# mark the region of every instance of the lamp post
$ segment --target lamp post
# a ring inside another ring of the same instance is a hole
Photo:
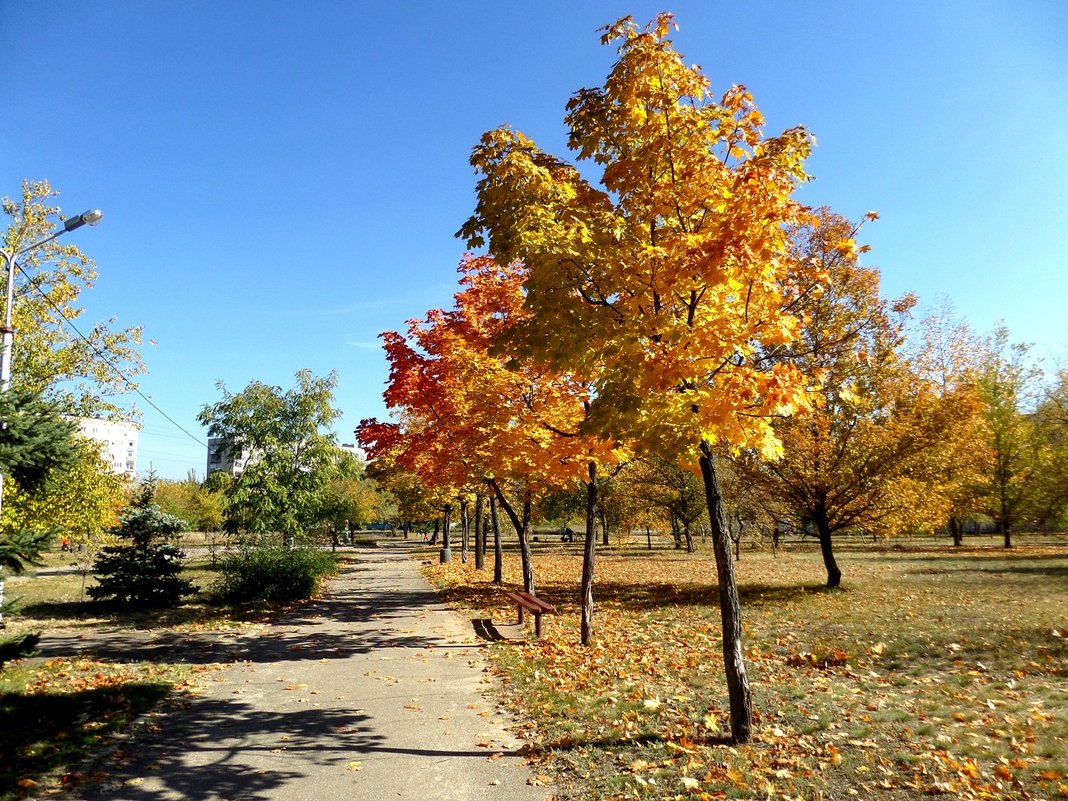
[[[14,336],[15,330],[12,325],[12,316],[14,297],[14,281],[18,258],[23,255],[63,235],[84,225],[96,225],[103,217],[101,210],[90,210],[65,220],[62,228],[20,249],[9,249],[0,248],[0,256],[4,260],[6,268],[6,301],[3,325],[0,329],[0,393],[7,392],[10,386]],[[0,513],[2,513],[3,481],[3,473],[0,469]],[[4,580],[0,574],[0,607],[2,607],[4,595]],[[0,612],[0,629],[4,626],[2,612]],[[6,421],[0,421],[0,426],[6,427]]]
[[[63,228],[16,251],[0,249],[0,253],[6,263],[6,299],[4,323],[0,331],[2,338],[2,350],[0,350],[0,392],[7,391],[10,385],[14,332],[12,325],[12,315],[14,296],[14,280],[17,263],[19,257],[51,241],[68,232],[87,224],[91,226],[97,224],[103,217],[101,210],[90,210],[64,221]]]

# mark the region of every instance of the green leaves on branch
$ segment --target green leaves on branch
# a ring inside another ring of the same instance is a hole
[[[302,533],[317,522],[322,492],[341,454],[329,427],[341,414],[333,405],[333,391],[338,382],[335,372],[321,379],[306,369],[296,373],[296,386],[287,390],[253,381],[240,393],[232,394],[220,383],[223,399],[205,407],[197,417],[208,429],[209,436],[222,438],[222,448],[233,458],[247,457],[247,467],[225,488],[225,513],[229,530],[257,534],[282,533],[290,537]]]

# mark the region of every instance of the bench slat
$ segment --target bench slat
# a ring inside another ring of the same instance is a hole
[[[537,637],[541,637],[541,614],[556,614],[556,608],[529,593],[520,591],[514,592],[505,592],[507,597],[518,604],[518,622],[522,625],[524,618],[523,613],[525,609],[533,613],[535,620],[535,633]]]

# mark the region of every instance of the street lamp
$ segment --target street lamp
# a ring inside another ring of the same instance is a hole
[[[102,219],[103,213],[99,210],[90,210],[63,221],[63,228],[18,250],[0,249],[0,254],[6,264],[6,302],[4,320],[0,333],[2,337],[2,350],[0,350],[0,393],[7,392],[10,386],[12,354],[15,329],[12,325],[12,310],[14,298],[14,281],[18,258],[23,255],[63,235],[84,225],[95,225]],[[0,469],[0,512],[2,512],[3,480],[3,473]],[[4,592],[4,580],[0,574],[0,606],[3,602]],[[4,626],[2,612],[0,612],[0,629]],[[6,427],[6,421],[0,421],[0,427]]]
[[[10,385],[13,344],[15,330],[12,326],[12,313],[14,297],[14,281],[17,259],[24,254],[84,225],[94,226],[103,218],[103,211],[93,209],[63,221],[63,228],[16,251],[0,249],[0,253],[6,263],[6,301],[4,323],[0,331],[2,338],[2,349],[0,349],[0,392],[6,392]]]

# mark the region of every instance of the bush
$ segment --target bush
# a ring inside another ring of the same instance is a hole
[[[338,569],[337,559],[330,553],[306,547],[292,549],[275,546],[271,547],[254,547],[228,557],[220,564],[221,575],[213,587],[214,594],[222,600],[233,602],[263,601],[272,602],[287,602],[306,599],[315,595],[323,578],[336,573]]]
[[[175,606],[185,597],[198,591],[191,581],[180,577],[184,555],[176,546],[168,542],[152,542],[170,537],[187,528],[183,521],[162,511],[154,502],[156,478],[151,473],[140,488],[134,501],[120,516],[120,524],[112,532],[129,541],[130,545],[110,546],[101,550],[94,561],[93,569],[97,576],[98,585],[88,588],[87,593],[96,601],[117,603],[137,608]]]

